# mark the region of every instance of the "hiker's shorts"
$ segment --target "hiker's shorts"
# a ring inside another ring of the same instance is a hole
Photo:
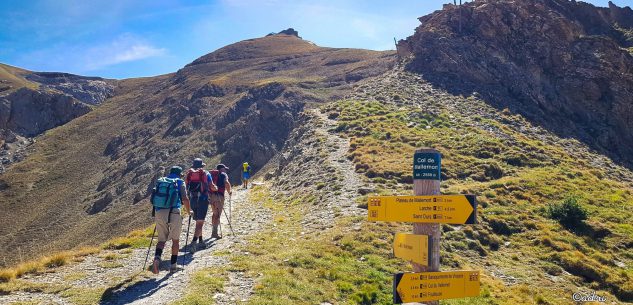
[[[199,220],[205,220],[208,212],[209,202],[208,196],[198,196],[194,194],[190,198],[191,207],[194,212],[194,220],[198,221]]]
[[[212,225],[216,225],[220,223],[220,217],[224,206],[224,202],[225,200],[224,195],[216,194],[211,194],[210,198],[211,202],[212,214],[213,212],[212,219]]]
[[[243,172],[243,179],[246,180],[250,179],[250,174],[247,172]]]
[[[170,218],[168,224],[168,218],[170,209],[162,209],[155,211],[156,232],[157,231],[158,242],[165,242],[168,240],[179,240],[180,235],[182,227],[182,218],[180,214],[180,209],[173,208],[171,212]]]

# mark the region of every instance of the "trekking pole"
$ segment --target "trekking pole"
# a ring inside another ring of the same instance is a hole
[[[156,230],[156,226],[155,225],[153,231],[152,235],[146,256],[146,257],[143,268],[142,270],[145,271],[146,265],[149,255],[155,234]]]
[[[227,219],[232,235],[235,236],[235,234],[232,227],[231,222],[223,206],[223,209],[225,216]]]
[[[184,250],[183,259],[181,260],[181,264],[184,268],[184,258],[186,255],[188,248],[188,242],[190,227],[191,217],[192,219],[191,214],[189,214],[188,221],[186,237],[185,242],[185,246]]]

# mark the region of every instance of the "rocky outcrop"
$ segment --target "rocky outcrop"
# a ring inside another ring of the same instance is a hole
[[[266,36],[279,35],[279,34],[286,35],[294,36],[300,38],[298,31],[292,28],[288,28],[288,29],[280,31],[281,32],[275,33],[271,33]]]
[[[31,137],[67,122],[90,111],[90,107],[65,94],[37,91],[26,88],[22,88],[14,93],[0,99],[0,129],[10,130],[17,134]]]
[[[35,141],[33,137],[47,130],[63,124],[90,111],[90,107],[65,94],[39,91],[26,88],[22,88],[8,95],[0,98],[0,173],[5,172],[5,167],[14,162],[22,160],[26,155],[26,148]]]
[[[582,2],[562,0],[488,0],[470,2],[461,6],[445,5],[444,9],[418,19],[422,22],[413,35],[402,42],[415,56],[408,69],[422,74],[427,80],[454,93],[469,95],[476,91],[497,107],[520,113],[537,123],[565,137],[574,137],[629,167],[633,166],[633,100],[633,57],[629,50],[633,43],[633,9],[616,7],[611,3],[608,8],[598,8]]]
[[[85,77],[66,73],[46,72],[35,72],[25,76],[27,79],[41,84],[41,88],[46,89],[50,89],[67,94],[84,103],[92,105],[98,105],[108,98],[114,96],[115,81],[96,77]]]

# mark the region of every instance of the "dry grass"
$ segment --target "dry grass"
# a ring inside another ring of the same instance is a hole
[[[0,83],[0,90],[5,86],[9,85],[13,87],[10,91],[23,87],[27,87],[32,89],[36,89],[39,85],[36,83],[28,81],[24,77],[25,74],[29,73],[29,71],[15,67],[3,64],[0,64],[0,80],[4,80],[8,83]]]
[[[595,289],[612,300],[632,301],[633,297],[633,270],[616,265],[632,266],[633,258],[625,248],[633,242],[633,200],[631,185],[607,178],[606,169],[589,166],[592,156],[575,157],[565,151],[563,142],[551,144],[527,136],[504,124],[508,121],[519,122],[526,127],[530,125],[521,118],[502,113],[497,114],[497,121],[475,117],[460,117],[458,113],[451,113],[451,120],[445,114],[433,115],[416,108],[396,107],[391,104],[368,101],[342,101],[325,108],[339,121],[338,131],[351,138],[350,158],[354,161],[357,172],[363,174],[373,182],[379,193],[387,190],[405,194],[411,193],[411,154],[417,147],[430,146],[442,151],[442,192],[447,193],[473,193],[478,195],[480,224],[457,231],[446,225],[442,247],[443,264],[463,265],[467,262],[495,272],[514,276],[526,285],[491,285],[488,292],[503,304],[565,304],[569,302],[569,296],[580,288]],[[547,211],[548,204],[555,206],[569,198],[577,198],[579,208],[587,211],[588,219],[579,227],[568,228],[551,219]],[[556,287],[550,287],[550,277],[553,273],[558,278]],[[488,129],[498,129],[505,135],[501,136],[490,133]],[[474,120],[487,129],[465,123]]]
[[[97,253],[100,249],[93,247],[86,247],[71,251],[65,251],[46,256],[39,259],[20,263],[16,266],[11,268],[5,268],[0,270],[0,283],[5,283],[28,274],[35,274],[54,269],[67,264],[72,260],[92,254]]]

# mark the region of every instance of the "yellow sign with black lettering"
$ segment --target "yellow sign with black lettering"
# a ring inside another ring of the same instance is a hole
[[[426,235],[409,234],[401,233],[396,233],[393,244],[394,256],[400,258],[419,264],[423,266],[428,266],[431,259],[431,239]]]
[[[475,224],[476,222],[477,206],[474,195],[433,195],[429,196],[372,196],[368,198],[368,221],[395,221],[421,223]]]
[[[479,271],[452,271],[448,272],[433,272],[411,273],[399,273],[394,275],[394,288],[393,295],[395,304],[417,302],[421,302],[455,298],[474,297],[479,295],[480,287],[480,276]]]

